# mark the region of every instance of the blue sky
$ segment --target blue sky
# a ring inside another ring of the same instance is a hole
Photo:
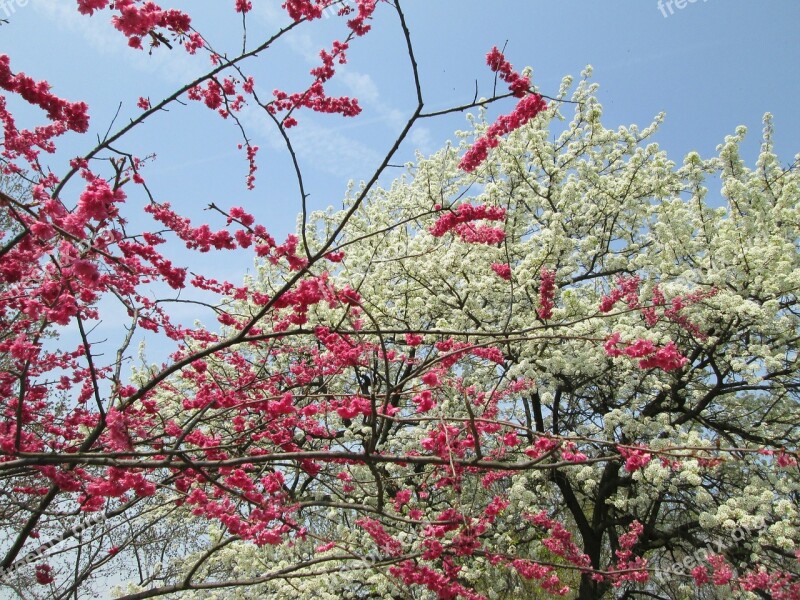
[[[483,57],[492,46],[507,44],[506,55],[515,67],[533,66],[535,82],[544,93],[555,93],[564,74],[578,75],[586,64],[593,65],[608,128],[633,122],[643,126],[662,110],[668,117],[657,138],[677,161],[690,149],[707,156],[740,123],[750,128],[750,158],[757,149],[763,112],[775,115],[778,149],[785,164],[800,150],[800,118],[796,109],[800,86],[795,67],[800,63],[800,42],[795,30],[800,22],[800,4],[794,0],[702,0],[666,3],[655,0],[560,1],[405,0],[404,4],[423,79],[426,104],[431,109],[471,100],[477,80],[481,95],[490,93],[493,78]],[[0,51],[12,56],[12,68],[49,81],[60,96],[87,100],[92,110],[92,137],[105,132],[121,102],[118,124],[139,111],[134,104],[139,95],[159,99],[204,67],[181,52],[160,48],[152,56],[128,50],[121,35],[111,29],[106,11],[89,18],[78,15],[71,0],[6,0],[0,18],[9,13],[10,23],[0,27]],[[244,188],[245,163],[235,128],[192,104],[161,116],[132,136],[125,148],[143,155],[155,150],[159,157],[145,173],[160,196],[180,205],[243,204],[252,208],[282,235],[293,226],[297,195],[274,131],[258,114],[246,119],[254,142],[261,146],[257,189],[249,194]],[[339,73],[334,92],[359,96],[365,111],[353,121],[336,116],[301,114],[301,126],[294,130],[314,206],[338,205],[346,180],[368,177],[397,132],[412,107],[411,80],[395,16],[385,7],[379,9],[372,34],[353,44],[349,64]],[[343,29],[341,21],[326,18],[263,55],[252,67],[263,95],[275,87],[299,88],[316,62],[315,54]],[[191,8],[195,25],[218,47],[233,51],[241,45],[240,24],[230,7],[234,0],[207,2],[174,2],[170,6]],[[413,134],[403,157],[410,157],[414,144],[428,153],[440,147],[466,124],[462,114],[435,122],[426,120]],[[254,0],[255,9],[248,19],[248,40],[254,42],[287,21],[278,0]],[[54,158],[54,170],[88,146],[89,138],[75,136],[61,143],[65,152]],[[510,109],[507,103],[490,114]]]
[[[750,129],[746,155],[752,164],[758,149],[763,114],[769,110],[775,118],[777,148],[783,163],[789,165],[800,148],[800,117],[797,110],[800,82],[796,74],[800,58],[800,4],[795,0],[672,0],[608,0],[602,3],[585,0],[403,0],[423,82],[428,111],[471,101],[477,83],[480,95],[490,95],[493,77],[484,61],[490,47],[507,45],[506,55],[516,68],[532,66],[534,82],[544,94],[554,95],[563,76],[578,75],[587,64],[593,65],[607,128],[631,124],[647,125],[658,112],[666,111],[666,120],[656,138],[677,163],[691,149],[710,157],[719,143],[741,123]],[[0,52],[10,54],[12,69],[50,82],[57,94],[72,100],[85,99],[91,107],[91,134],[64,138],[50,165],[61,174],[68,158],[85,152],[95,138],[140,112],[135,103],[140,95],[159,100],[200,72],[207,65],[178,50],[159,48],[151,55],[129,49],[124,38],[109,25],[107,11],[89,18],[77,14],[74,0],[0,0],[0,17],[10,20],[0,28]],[[158,199],[168,201],[201,221],[208,219],[202,209],[212,202],[222,206],[244,205],[280,239],[293,229],[299,204],[297,188],[275,130],[256,110],[242,115],[253,142],[261,147],[256,191],[245,190],[246,165],[235,126],[193,102],[157,116],[117,146],[140,156],[158,154],[144,173]],[[339,206],[347,181],[369,178],[413,108],[412,81],[396,16],[387,6],[380,6],[370,34],[352,45],[349,62],[332,82],[331,93],[359,96],[365,112],[356,119],[300,113],[300,126],[292,130],[313,207]],[[345,24],[333,17],[308,25],[249,64],[263,97],[276,87],[298,90],[309,83],[308,70],[318,64],[317,52],[343,33]],[[235,52],[241,45],[241,20],[232,10],[233,0],[196,1],[179,0],[161,5],[188,9],[195,25],[217,49]],[[412,157],[415,147],[431,153],[455,137],[453,131],[467,127],[463,114],[424,123],[414,130],[396,163]],[[255,0],[247,22],[248,44],[253,45],[289,21],[277,0]],[[192,269],[239,281],[250,268],[252,259],[186,255]],[[127,208],[134,223],[145,199],[131,196]],[[511,102],[491,108],[490,116],[511,110]],[[79,194],[78,182],[65,193]]]

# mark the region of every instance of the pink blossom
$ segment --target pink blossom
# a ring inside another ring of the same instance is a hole
[[[619,300],[624,299],[630,308],[636,308],[639,304],[638,292],[641,279],[637,276],[629,277],[621,276],[616,279],[617,287],[612,290],[610,294],[602,297],[599,309],[601,312],[606,313],[610,311]]]
[[[424,338],[421,335],[409,333],[405,333],[405,340],[406,344],[413,347],[422,344]]]
[[[618,445],[617,449],[620,454],[620,456],[626,459],[625,468],[628,472],[634,472],[646,466],[651,460],[651,455],[642,449],[636,448],[629,448]]]
[[[658,368],[667,371],[675,370],[683,367],[689,360],[680,354],[673,342],[670,342],[663,347],[656,350],[655,354],[640,361],[639,365],[641,369]]]
[[[509,88],[512,92],[514,96],[521,98],[526,94],[530,86],[530,78],[522,76],[514,71],[510,63],[506,60],[504,55],[497,47],[493,47],[486,57],[488,65],[492,71],[498,73],[501,79],[509,84]]]
[[[691,570],[691,574],[695,582],[695,584],[699,586],[708,583],[710,579],[707,568],[701,565],[699,565]]]
[[[543,267],[540,271],[540,276],[541,280],[539,292],[539,307],[537,311],[540,318],[544,320],[552,318],[552,311],[554,307],[555,281],[556,272]]]
[[[548,107],[540,95],[536,94],[529,94],[520,100],[516,107],[509,115],[500,116],[495,123],[488,128],[486,134],[478,139],[466,153],[460,162],[458,167],[467,172],[473,172],[488,156],[489,150],[499,145],[499,138],[521,127]]]
[[[419,412],[422,413],[427,412],[436,406],[435,402],[430,391],[429,390],[425,390],[416,395],[412,398],[412,402],[416,405]]]
[[[36,579],[39,584],[44,585],[48,584],[54,581],[52,573],[52,568],[47,564],[38,564],[35,569],[35,575]]]
[[[95,10],[101,10],[105,8],[108,4],[110,0],[77,0],[78,7],[79,13],[87,15],[92,15]]]
[[[431,387],[435,387],[440,385],[439,375],[434,371],[429,371],[422,376],[421,379],[422,382]]]
[[[485,225],[473,225],[472,223],[479,220],[500,221],[505,218],[505,209],[498,207],[490,207],[486,205],[475,206],[465,203],[458,206],[455,211],[451,210],[440,216],[429,230],[434,237],[440,237],[452,230],[464,241],[470,243],[496,244],[504,240],[505,234],[503,230]]]
[[[657,347],[651,340],[640,339],[633,342],[620,349],[621,337],[620,333],[613,333],[604,344],[604,350],[609,357],[616,357],[624,355],[634,358],[640,358],[639,367],[643,369],[658,368],[667,371],[679,369],[687,363],[688,359],[679,353],[674,343],[670,341],[664,347]]]
[[[391,556],[397,556],[401,554],[403,549],[402,543],[385,532],[384,527],[378,520],[365,517],[357,520],[356,524],[365,530],[373,539],[381,550]]]
[[[498,276],[507,281],[511,280],[511,268],[509,264],[503,263],[492,263],[491,268]]]
[[[398,491],[395,495],[393,504],[396,511],[400,512],[403,506],[405,506],[410,501],[412,493],[410,489],[404,489]]]

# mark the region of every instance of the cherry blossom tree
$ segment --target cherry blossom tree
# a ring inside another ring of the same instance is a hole
[[[767,116],[759,161],[749,170],[739,155],[745,129],[726,139],[713,159],[691,154],[678,167],[650,140],[658,127],[606,129],[588,71],[577,85],[567,78],[551,99],[537,92],[527,70],[516,71],[498,48],[488,49],[486,67],[499,81],[494,94],[441,111],[427,111],[402,2],[290,0],[282,5],[292,22],[265,40],[244,39],[238,56],[218,53],[185,13],[134,0],[79,0],[76,8],[88,18],[106,18],[128,40],[132,52],[186,52],[209,69],[162,100],[139,99],[140,114],[55,174],[44,163],[60,136],[88,132],[88,106],[59,98],[49,84],[13,70],[12,58],[0,55],[2,170],[30,185],[2,194],[3,217],[9,221],[0,256],[0,372],[3,560],[2,584],[22,598],[69,598],[123,579],[119,597],[510,598],[522,597],[798,598],[798,325],[800,174],[774,156],[771,118]],[[278,243],[244,206],[211,205],[218,225],[176,211],[147,184],[147,160],[124,151],[126,137],[162,112],[194,100],[240,131],[249,187],[257,186],[258,151],[239,116],[245,106],[259,107],[280,133],[297,175],[298,231]],[[340,208],[312,213],[291,132],[307,110],[357,118],[358,100],[328,95],[327,84],[377,18],[400,28],[417,105],[371,178],[347,190]],[[326,14],[341,19],[343,36],[322,51],[305,90],[283,92],[251,75],[252,66],[291,30],[313,26]],[[408,164],[406,176],[382,186],[386,169],[418,121],[465,110],[475,112],[459,143]],[[219,281],[172,256],[176,251],[230,252],[256,263],[256,273],[244,281]],[[126,336],[111,349],[92,330],[112,299],[127,314]],[[131,368],[136,334],[174,345],[168,361]],[[169,313],[178,299],[209,309],[217,324],[188,327]],[[40,109],[46,123],[31,129],[18,128],[8,98]],[[246,25],[251,4],[237,0],[232,7]],[[497,101],[505,114],[489,122],[484,109]]]

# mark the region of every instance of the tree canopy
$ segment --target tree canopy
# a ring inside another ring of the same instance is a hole
[[[747,130],[738,128],[709,159],[692,152],[676,163],[653,141],[662,116],[646,127],[607,128],[589,69],[547,97],[495,47],[486,64],[509,90],[443,111],[426,113],[409,30],[399,1],[385,3],[403,33],[418,106],[371,179],[351,185],[338,208],[310,212],[291,133],[306,110],[357,117],[357,99],[327,96],[326,85],[356,39],[368,33],[377,2],[285,2],[291,25],[231,56],[216,52],[192,26],[189,14],[135,1],[78,0],[79,12],[107,14],[134,49],[183,51],[212,58],[211,70],[159,102],[141,98],[139,115],[71,162],[71,171],[57,176],[42,165],[58,136],[88,128],[86,104],[59,99],[45,83],[11,70],[11,59],[0,55],[0,86],[8,96],[43,110],[48,125],[19,130],[3,95],[0,99],[5,132],[0,169],[26,183],[3,193],[0,277],[0,453],[3,586],[23,598],[69,598],[117,582],[121,598],[547,598],[800,598],[798,531],[800,388],[797,351],[800,331],[800,169],[775,155],[771,117],[766,115],[759,159],[748,168],[740,153]],[[196,100],[240,127],[253,187],[257,152],[237,115],[246,103],[261,108],[281,135],[296,170],[300,201],[297,231],[278,243],[244,206],[211,205],[221,229],[178,212],[146,184],[148,162],[121,149],[127,135],[154,115]],[[291,28],[309,26],[336,8],[347,34],[322,52],[307,90],[266,93],[247,67]],[[433,156],[418,155],[393,182],[385,171],[415,123],[444,113],[471,111],[469,128]],[[257,265],[246,281],[216,281],[195,265],[177,266],[168,253],[179,247],[202,253],[229,251]],[[126,335],[115,348],[92,333],[111,299],[127,314]],[[175,347],[167,362],[134,364],[133,341],[140,330]],[[180,300],[206,307],[217,322],[185,327],[170,311]],[[500,100],[507,114],[489,121],[485,108]],[[245,19],[251,3],[236,1],[235,8]],[[67,330],[77,332],[78,345],[69,348]]]

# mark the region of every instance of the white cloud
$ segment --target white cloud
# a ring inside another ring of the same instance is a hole
[[[357,142],[332,130],[317,125],[309,119],[293,138],[293,142],[299,154],[308,158],[313,158],[315,167],[331,174],[341,176],[345,173],[361,170],[365,165],[377,166],[380,158],[376,151],[362,143]]]
[[[303,167],[316,169],[326,173],[340,176],[353,170],[353,165],[377,165],[381,157],[378,152],[366,145],[340,133],[348,126],[328,127],[320,124],[319,120],[340,120],[344,118],[334,115],[324,115],[319,117],[307,111],[303,111],[298,114],[299,125],[287,131],[293,147]],[[254,130],[275,150],[285,150],[285,142],[263,110],[257,107],[248,107],[239,114],[248,129]]]
[[[378,89],[372,77],[368,74],[342,70],[340,75],[342,83],[346,85],[351,91],[352,95],[358,98],[361,103],[368,104],[378,104],[380,95]]]

